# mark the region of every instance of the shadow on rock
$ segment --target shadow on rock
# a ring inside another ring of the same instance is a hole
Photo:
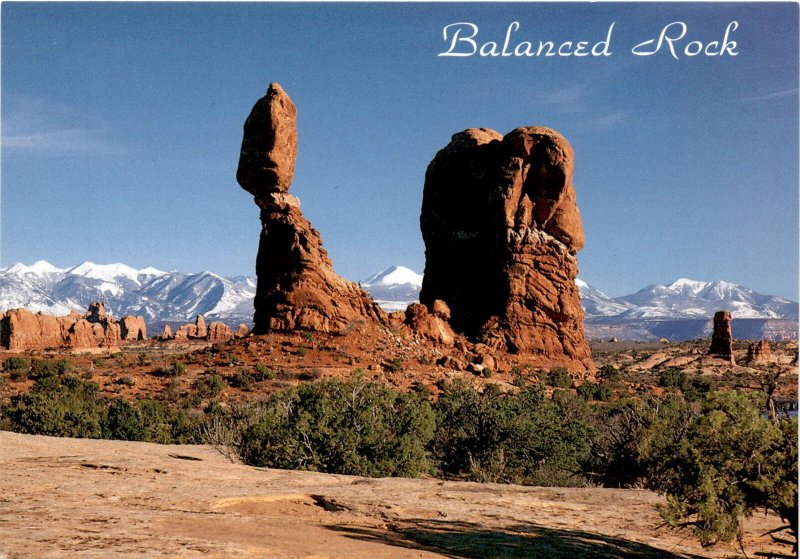
[[[629,559],[701,559],[698,555],[673,553],[646,544],[609,536],[577,530],[564,530],[540,527],[532,524],[510,526],[506,528],[488,529],[473,523],[424,520],[413,520],[390,526],[389,530],[344,526],[329,526],[328,528],[358,540],[382,543],[399,547],[435,552],[454,559],[524,559],[574,559],[578,558]]]

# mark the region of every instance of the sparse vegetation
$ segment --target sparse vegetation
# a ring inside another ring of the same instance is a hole
[[[246,463],[262,466],[373,476],[415,476],[429,471],[430,463],[425,445],[433,434],[434,418],[430,405],[416,394],[399,393],[377,384],[356,379],[349,381],[324,381],[302,385],[274,395],[262,404],[256,423],[243,431],[240,453]]]
[[[195,384],[195,392],[200,398],[207,399],[216,397],[228,386],[225,380],[220,376],[214,373],[197,380]]]
[[[567,369],[562,367],[557,367],[552,369],[548,372],[547,379],[548,385],[557,388],[566,389],[572,387],[573,381]]]

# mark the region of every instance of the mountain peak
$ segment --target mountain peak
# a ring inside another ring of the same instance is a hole
[[[699,281],[687,278],[679,278],[666,287],[671,290],[676,291],[690,291],[694,293],[698,293],[708,286],[708,282]]]
[[[17,263],[5,269],[4,272],[17,275],[32,274],[39,276],[47,274],[53,274],[62,273],[65,271],[43,260],[38,260],[30,266],[28,266],[22,263]]]
[[[361,283],[366,286],[384,286],[409,284],[421,287],[423,276],[404,266],[395,265],[379,273],[375,274]]]
[[[89,261],[86,261],[66,271],[68,275],[79,275],[88,278],[111,282],[115,282],[121,277],[136,281],[140,271],[121,263],[107,264],[96,264]]]

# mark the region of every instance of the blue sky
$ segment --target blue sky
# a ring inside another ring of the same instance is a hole
[[[418,224],[425,167],[453,133],[471,127],[489,127],[504,133],[523,125],[547,125],[564,133],[576,151],[575,185],[588,242],[578,258],[583,279],[612,295],[622,295],[652,283],[668,283],[680,277],[727,280],[797,300],[798,277],[798,5],[790,3],[630,4],[414,4],[2,3],[2,185],[0,215],[0,265],[44,259],[63,267],[87,260],[232,275],[253,273],[259,228],[257,207],[235,181],[242,125],[253,104],[275,80],[291,95],[299,109],[299,155],[293,189],[341,274],[355,281],[396,263],[423,271],[424,251]],[[615,21],[609,57],[438,57],[448,47],[441,30],[452,22],[472,22],[480,28],[477,41],[501,41],[513,20],[521,24],[511,41],[601,41]],[[679,20],[688,26],[676,60],[664,49],[651,56],[634,56],[631,47],[658,36],[664,26]],[[738,55],[686,57],[680,51],[690,41],[720,41],[732,20]]]

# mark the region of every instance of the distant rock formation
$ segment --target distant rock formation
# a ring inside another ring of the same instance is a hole
[[[444,301],[451,311],[450,324],[455,331],[495,348],[521,354],[531,354],[578,371],[594,369],[583,328],[583,313],[575,280],[578,272],[576,254],[584,245],[584,235],[572,183],[573,149],[558,132],[541,126],[515,129],[504,137],[492,129],[470,129],[454,135],[451,142],[435,156],[426,173],[420,224],[426,248],[426,263],[420,301],[431,310],[437,300]]]
[[[261,231],[256,266],[258,282],[254,303],[255,308],[253,333],[260,334],[273,331],[311,330],[325,332],[342,332],[355,322],[364,319],[385,323],[385,315],[371,298],[355,284],[347,282],[335,273],[318,233],[302,215],[299,200],[287,192],[293,178],[297,149],[296,108],[292,101],[278,84],[271,83],[264,97],[257,101],[245,123],[237,176],[238,183],[255,197],[255,201],[261,210]]]
[[[211,342],[225,342],[235,337],[231,328],[222,322],[212,322],[208,325],[206,339]]]
[[[162,333],[158,338],[161,340],[168,340],[173,338],[174,336],[170,325],[168,323],[164,325],[164,327]]]
[[[121,332],[121,340],[147,340],[147,328],[143,317],[139,316],[126,315],[120,320]]]
[[[713,329],[711,345],[709,351],[709,355],[728,360],[735,365],[733,354],[733,341],[731,325],[731,312],[722,310],[715,313],[713,321]]]
[[[759,340],[761,341],[756,341],[749,344],[747,354],[745,361],[752,364],[759,363],[767,363],[772,361],[771,351],[769,344],[766,340]]]
[[[185,324],[178,327],[173,337],[172,331],[168,324],[164,326],[164,331],[159,339],[163,340],[190,341],[225,342],[235,337],[244,337],[250,333],[245,325],[240,325],[235,335],[233,331],[229,326],[221,322],[212,322],[207,325],[203,316],[198,313],[194,323]]]
[[[26,309],[12,309],[4,313],[0,313],[0,347],[12,350],[40,349],[66,347],[78,349],[88,348],[117,347],[122,340],[146,340],[146,328],[143,317],[126,316],[120,323],[107,314],[103,302],[91,303],[84,316],[74,311],[68,315],[59,317],[33,313]]]
[[[178,340],[201,339],[205,339],[207,335],[207,330],[204,317],[198,313],[194,323],[184,324],[179,327],[175,332],[174,339]]]

